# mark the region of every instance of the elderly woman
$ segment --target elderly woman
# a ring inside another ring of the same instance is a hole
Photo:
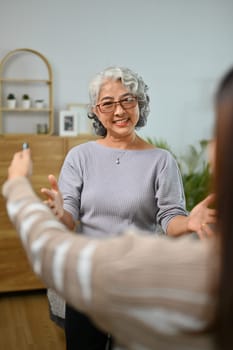
[[[31,170],[30,150],[26,149],[15,154],[8,171],[8,178],[3,187],[3,194],[7,201],[7,209],[10,217],[18,232],[34,270],[48,286],[53,288],[58,292],[74,307],[86,313],[102,330],[112,333],[121,349],[139,350],[137,349],[184,350],[190,349],[197,350],[228,350],[233,348],[232,318],[233,312],[233,286],[232,279],[233,257],[232,251],[233,229],[232,219],[233,203],[233,189],[232,185],[233,171],[232,153],[233,123],[233,67],[224,77],[218,88],[216,102],[216,128],[215,133],[216,143],[212,149],[211,156],[213,164],[217,214],[216,233],[211,239],[193,240],[188,236],[172,239],[150,235],[141,235],[139,230],[126,230],[125,234],[107,239],[97,239],[81,235],[74,235],[54,217],[51,212],[34,193],[27,178]]]
[[[93,119],[93,125],[97,135],[102,136],[95,141],[91,141],[73,148],[66,157],[59,178],[59,187],[53,175],[48,176],[52,189],[41,189],[48,197],[48,204],[55,214],[69,229],[73,230],[77,221],[80,221],[76,231],[90,237],[101,237],[121,234],[125,229],[134,227],[154,233],[162,233],[158,226],[162,227],[163,232],[173,237],[195,231],[201,236],[209,232],[207,225],[204,233],[202,224],[214,220],[213,211],[205,209],[206,201],[198,206],[188,215],[185,208],[185,200],[181,177],[176,161],[169,152],[155,147],[138,136],[136,130],[142,127],[146,124],[149,113],[149,103],[148,88],[141,77],[130,69],[122,67],[110,67],[96,75],[90,83],[89,91],[90,97],[90,109],[89,118]],[[97,330],[93,324],[86,317],[67,305],[65,327],[68,350],[105,350],[107,335]]]

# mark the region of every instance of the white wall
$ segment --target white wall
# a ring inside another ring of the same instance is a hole
[[[233,33],[233,0],[227,0],[120,0],[116,1],[108,0],[39,0],[1,0],[0,13],[0,59],[8,52],[16,48],[27,47],[39,51],[47,57],[52,66],[54,75],[54,94],[55,118],[58,119],[58,110],[66,108],[66,104],[72,102],[88,102],[88,83],[95,73],[110,65],[125,65],[137,71],[144,79],[150,88],[151,112],[147,126],[141,130],[140,135],[166,139],[176,152],[181,152],[189,144],[195,144],[201,139],[211,137],[213,121],[212,100],[214,90],[219,78],[233,63],[233,47],[232,43]]]

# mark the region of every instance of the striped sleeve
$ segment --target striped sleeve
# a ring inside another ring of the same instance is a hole
[[[97,245],[97,241],[80,235],[79,240],[76,235],[68,231],[66,227],[54,217],[53,213],[49,209],[34,192],[29,182],[26,178],[22,177],[7,181],[3,186],[2,192],[7,201],[7,212],[19,235],[33,269],[36,274],[41,277],[47,287],[53,288],[62,296],[71,303],[74,301],[76,306],[79,305],[80,309],[86,309],[91,301],[91,280],[92,258],[94,252]],[[73,266],[72,272],[72,276],[66,276],[65,272],[68,266]]]

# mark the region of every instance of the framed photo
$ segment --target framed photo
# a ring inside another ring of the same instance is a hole
[[[93,132],[92,121],[88,118],[87,113],[88,115],[88,104],[82,103],[71,103],[67,105],[67,109],[71,111],[73,111],[77,113],[78,133],[79,134],[93,134]]]
[[[69,110],[64,110],[66,111],[60,111],[59,116],[59,135],[62,136],[77,136],[78,132],[78,119],[77,112]]]

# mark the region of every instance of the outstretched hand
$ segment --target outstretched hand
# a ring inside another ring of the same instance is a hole
[[[63,203],[63,198],[58,186],[57,178],[53,175],[51,173],[48,177],[49,182],[51,186],[51,188],[42,188],[40,192],[47,196],[47,200],[43,202],[48,205],[54,214],[58,219],[62,218],[64,214]]]
[[[196,232],[201,239],[213,236],[215,232],[214,229],[214,225],[216,222],[216,210],[214,209],[209,208],[214,202],[215,197],[214,194],[212,194],[208,196],[202,201],[195,206],[190,213],[189,218],[188,227],[190,231],[192,231]]]
[[[32,166],[31,153],[30,149],[25,149],[23,150],[15,153],[12,160],[10,165],[8,168],[8,179],[12,179],[16,177],[23,177],[21,176],[29,177],[32,173]]]

